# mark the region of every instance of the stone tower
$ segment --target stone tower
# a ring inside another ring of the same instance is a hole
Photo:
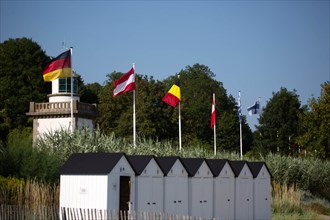
[[[94,104],[82,103],[78,94],[77,76],[74,76],[73,83],[73,118],[71,118],[71,78],[59,78],[52,81],[52,94],[48,94],[49,102],[41,103],[30,102],[30,108],[27,115],[33,117],[33,142],[39,137],[57,130],[73,130],[85,127],[87,127],[92,130],[95,128],[95,120],[98,114],[97,106]]]

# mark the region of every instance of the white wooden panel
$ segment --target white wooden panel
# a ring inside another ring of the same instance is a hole
[[[151,177],[139,176],[137,177],[136,178],[136,188],[136,210],[139,212],[148,212],[151,210],[152,196],[151,189],[152,191],[151,185],[152,187],[151,181]]]
[[[253,179],[251,178],[238,178],[240,177],[236,178],[235,189],[236,196],[235,197],[235,219],[253,219]]]
[[[191,179],[191,206],[190,211],[191,211],[190,215],[196,217],[208,218],[212,218],[213,208],[213,179],[211,178],[200,178],[194,177],[192,178]]]
[[[163,177],[152,177],[152,201],[151,199],[152,208],[151,206],[152,212],[158,213],[163,212],[163,196],[164,188],[163,190],[164,185],[163,181]]]
[[[85,208],[106,209],[107,197],[107,176],[100,176],[102,175],[97,176],[93,175],[94,176],[87,175],[83,176],[77,175],[61,175],[61,182],[60,201],[61,207],[81,208]]]
[[[214,197],[215,195],[214,204],[214,217],[220,219],[234,219],[235,213],[235,198],[234,200],[235,192],[235,181],[234,177],[218,177],[213,181],[215,181],[214,188]]]
[[[181,215],[188,215],[188,178],[186,177],[165,177],[165,181],[164,206],[164,211],[165,213]]]
[[[270,178],[255,178],[254,181],[254,218],[257,219],[271,219],[271,203],[270,182]]]

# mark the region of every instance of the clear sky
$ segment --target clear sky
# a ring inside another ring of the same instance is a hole
[[[222,82],[227,92],[237,98],[238,91],[241,90],[242,114],[247,115],[247,108],[261,96],[261,104],[263,108],[272,96],[272,92],[278,92],[282,86],[291,91],[295,88],[302,104],[306,104],[310,97],[319,97],[322,83],[330,80],[330,48],[329,25],[330,0],[298,1],[141,1],[1,1],[0,38],[1,43],[10,38],[27,37],[38,43],[49,56],[60,55],[63,43],[68,47],[73,47],[73,68],[81,75],[86,83],[98,82],[103,85],[107,74],[114,71],[127,72],[131,67],[132,63],[136,63],[136,73],[152,76],[159,81],[177,73],[186,66],[198,63],[208,66],[216,75],[215,79]],[[257,124],[257,116],[247,116],[251,129]]]

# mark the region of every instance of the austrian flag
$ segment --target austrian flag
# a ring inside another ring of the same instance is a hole
[[[134,69],[135,69],[133,64],[133,67],[125,74],[119,79],[114,82],[114,88],[113,97],[115,97],[123,93],[129,92],[130,91],[135,90],[135,84]]]
[[[212,101],[212,105],[211,116],[211,120],[210,127],[213,128],[214,128],[214,127],[216,123],[216,116],[215,101],[213,97]]]

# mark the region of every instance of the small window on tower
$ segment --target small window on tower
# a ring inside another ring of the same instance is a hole
[[[71,93],[71,78],[69,77],[67,78],[59,78],[59,92],[62,93]],[[77,93],[78,89],[78,85],[77,78],[74,78],[73,81],[73,93]]]

